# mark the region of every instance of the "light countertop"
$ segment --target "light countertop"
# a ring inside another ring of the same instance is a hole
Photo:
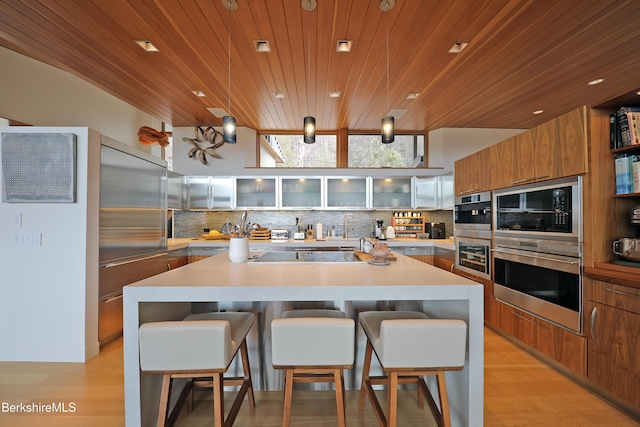
[[[282,240],[249,240],[250,247],[263,247],[296,246],[331,247],[342,246],[358,248],[359,244],[359,239],[336,239],[318,240],[314,239],[296,240],[292,239]],[[439,247],[445,249],[455,250],[455,246],[453,238],[447,239],[428,239],[406,238],[395,238],[384,241],[390,248],[397,247]],[[168,250],[175,250],[190,247],[225,247],[229,245],[229,241],[224,239],[216,240],[212,240],[185,238],[178,238],[174,239],[168,239]]]

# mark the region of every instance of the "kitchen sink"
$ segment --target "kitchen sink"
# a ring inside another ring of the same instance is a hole
[[[292,262],[296,263],[299,262],[332,263],[339,262],[344,263],[363,262],[354,251],[326,251],[268,251],[254,259],[250,260],[250,262],[279,262],[288,263]]]

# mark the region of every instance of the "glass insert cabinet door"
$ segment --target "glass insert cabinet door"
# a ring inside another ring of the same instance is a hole
[[[323,186],[321,177],[280,177],[281,193],[281,209],[306,209],[321,208],[322,204]]]
[[[236,208],[268,209],[277,207],[277,177],[265,178],[253,178],[248,177],[244,178],[236,178]]]
[[[189,176],[187,180],[187,209],[229,209],[233,207],[233,179],[229,177]]]
[[[415,200],[414,204],[415,208],[433,210],[438,208],[438,177],[427,177],[425,178],[416,178],[414,182],[415,191],[414,196]]]
[[[372,183],[373,188],[372,195],[372,208],[388,209],[401,208],[412,209],[412,192],[411,190],[412,178],[373,178]]]
[[[328,209],[366,209],[370,207],[370,178],[364,177],[325,177],[326,181],[326,200],[325,207]]]

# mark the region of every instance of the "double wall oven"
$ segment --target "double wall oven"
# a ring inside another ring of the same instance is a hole
[[[582,266],[581,193],[581,177],[566,179],[511,188],[494,192],[492,219],[494,230],[493,252],[494,268],[494,296],[500,300],[525,310],[575,332],[581,332],[582,290],[581,272]]]
[[[490,253],[491,243],[491,192],[486,192],[456,197],[454,215],[454,234],[456,246],[456,268],[477,277],[491,279],[490,269],[491,263]]]

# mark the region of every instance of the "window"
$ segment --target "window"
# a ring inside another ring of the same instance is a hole
[[[337,164],[336,154],[337,148],[337,139],[336,135],[316,135],[316,142],[313,144],[305,144],[301,134],[295,134],[275,135],[264,135],[265,138],[274,149],[283,158],[283,163],[276,163],[276,167],[283,168],[335,168]]]
[[[423,134],[395,135],[395,141],[390,144],[382,144],[380,134],[350,134],[348,137],[348,168],[377,168],[381,167],[398,168],[411,168],[424,167],[425,137]]]

